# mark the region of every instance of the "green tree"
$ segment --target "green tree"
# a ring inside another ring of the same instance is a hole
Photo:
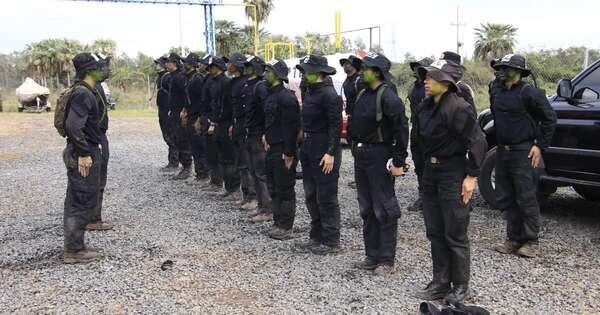
[[[256,6],[257,24],[259,25],[267,20],[274,7],[273,0],[243,0],[244,4],[251,4]],[[254,22],[255,17],[254,16],[254,12],[253,7],[245,7],[245,13],[248,18]]]
[[[488,61],[494,58],[500,57],[513,51],[516,42],[515,38],[518,28],[508,24],[502,24],[486,23],[475,29],[475,36],[476,40],[474,53],[474,57],[481,60]]]

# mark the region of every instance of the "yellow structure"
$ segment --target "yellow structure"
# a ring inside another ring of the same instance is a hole
[[[253,20],[253,24],[254,50],[254,55],[258,55],[259,42],[258,29],[257,14],[257,10],[256,5],[252,4],[243,4],[245,3],[239,4],[233,4],[225,3],[222,5],[229,6],[236,6],[251,7],[253,12],[254,19]]]
[[[294,43],[292,42],[269,42],[265,43],[265,54],[264,52],[265,57],[264,59],[265,61],[269,61],[275,58],[276,58],[276,48],[279,47],[283,47],[287,48],[289,53],[289,57],[287,58],[294,58],[295,54],[294,53]]]
[[[335,14],[335,48],[339,50],[341,47],[342,40],[341,39],[341,12],[339,11],[338,10]]]

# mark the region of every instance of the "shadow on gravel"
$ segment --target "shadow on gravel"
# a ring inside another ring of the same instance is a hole
[[[62,263],[60,257],[63,251],[61,247],[59,247],[43,252],[36,256],[24,258],[23,260],[12,262],[0,263],[0,269],[6,269],[15,271],[28,270],[38,270],[50,268],[58,265]]]
[[[6,235],[5,237],[0,237],[0,243],[18,240],[20,242],[37,239],[43,236],[48,236],[50,230],[58,229],[60,233],[62,230],[62,224],[57,223],[41,227],[36,227],[31,230],[25,234],[18,234],[20,233]],[[56,234],[62,236],[62,233],[61,233]]]

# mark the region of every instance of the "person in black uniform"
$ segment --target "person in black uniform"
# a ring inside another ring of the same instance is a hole
[[[265,115],[265,134],[263,139],[265,148],[267,152],[266,165],[267,182],[272,202],[272,215],[274,223],[269,233],[270,238],[281,240],[291,239],[292,235],[292,229],[295,217],[296,202],[295,195],[295,171],[297,163],[296,151],[297,153],[296,140],[300,127],[300,118],[298,102],[293,92],[283,86],[283,82],[287,82],[288,68],[284,61],[275,59],[266,66],[266,78],[268,86],[268,95],[264,105]],[[268,212],[262,216],[269,216]]]
[[[187,80],[186,76],[186,72],[181,65],[181,57],[175,53],[171,53],[166,64],[166,68],[170,73],[169,96],[169,116],[172,128],[174,129],[175,142],[178,152],[178,158],[183,167],[181,171],[171,179],[178,180],[183,180],[191,177],[191,167],[192,161],[191,150],[186,128],[187,124],[187,113],[188,99],[186,91]]]
[[[103,158],[100,149],[103,133],[100,124],[102,114],[99,107],[100,95],[94,87],[102,77],[102,65],[98,56],[88,53],[79,53],[73,59],[77,80],[68,101],[65,128],[67,139],[67,145],[63,152],[63,158],[67,171],[68,182],[64,206],[64,263],[85,263],[101,258],[100,252],[86,248],[84,240],[85,227],[89,222],[90,218],[97,206],[100,188],[100,176]]]
[[[170,74],[166,69],[166,63],[168,59],[165,55],[154,61],[156,64],[158,69],[156,102],[158,111],[159,124],[163,138],[168,147],[168,163],[165,167],[161,168],[161,171],[166,172],[173,172],[177,170],[179,166],[179,162],[178,153],[174,138],[174,132],[169,119],[169,106]]]
[[[104,89],[102,85],[111,75],[111,62],[110,57],[106,57],[100,54],[96,54],[101,58],[102,76],[98,82],[97,80],[95,87],[100,97],[98,105],[101,116],[99,123],[102,131],[100,145],[102,160],[100,179],[100,188],[98,196],[98,201],[95,209],[90,218],[90,222],[86,226],[86,230],[95,231],[113,230],[113,225],[102,220],[102,212],[104,193],[107,181],[107,171],[110,154],[109,147],[109,142],[106,133],[108,129],[109,122],[108,111],[108,100]]]
[[[207,179],[209,171],[206,160],[206,156],[204,146],[204,140],[200,134],[201,123],[199,115],[202,99],[203,88],[205,80],[205,76],[198,71],[199,63],[200,59],[198,55],[194,53],[189,53],[184,60],[184,65],[186,72],[186,77],[187,81],[186,88],[186,92],[188,99],[188,106],[186,107],[187,117],[186,121],[187,137],[189,141],[193,159],[195,174],[194,180],[198,182]]]
[[[556,125],[556,115],[546,97],[544,91],[522,81],[522,77],[528,77],[531,73],[524,56],[509,54],[493,64],[498,79],[491,86],[491,108],[496,128],[497,148],[496,169],[496,188],[499,208],[507,213],[507,238],[505,242],[496,246],[494,250],[506,254],[515,253],[525,257],[536,257],[539,253],[540,210],[536,197],[536,186],[533,175],[534,171],[542,162],[542,152],[550,145]]]
[[[214,80],[211,74],[207,73],[203,86],[202,93],[202,99],[199,110],[200,124],[199,122],[200,133],[205,149],[206,160],[209,171],[209,180],[200,188],[209,192],[219,192],[222,190],[223,184],[222,170],[219,164],[216,140],[213,136],[208,133],[210,128],[209,117],[211,110],[210,91]],[[211,55],[205,55],[200,61],[201,65],[208,70],[208,63],[214,57]]]
[[[362,79],[360,73],[362,66],[362,60],[355,56],[351,55],[347,58],[340,59],[340,64],[343,68],[347,76],[342,85],[342,88],[346,99],[345,110],[349,124],[352,120],[351,118],[358,93],[366,87]],[[348,187],[356,188],[356,182],[353,180],[348,183]],[[351,141],[348,136],[347,140]],[[353,145],[349,143],[351,147]]]
[[[266,173],[266,153],[262,141],[262,136],[265,132],[265,112],[264,108],[268,93],[267,82],[263,80],[263,76],[265,69],[265,64],[263,60],[256,56],[250,56],[246,59],[245,66],[245,73],[248,78],[243,90],[244,114],[245,120],[244,124],[246,141],[244,148],[248,157],[248,166],[250,174],[252,178],[257,197],[255,202],[246,203],[242,208],[245,210],[250,211],[249,216],[253,222],[258,222],[270,219],[268,214],[273,212],[271,208],[272,200],[268,189]],[[264,214],[260,217],[253,218],[259,214]]]
[[[383,54],[369,53],[363,60],[364,69],[362,75],[366,88],[358,94],[349,126],[349,133],[353,143],[355,178],[357,186],[357,195],[361,216],[363,220],[363,230],[366,258],[355,265],[358,269],[375,270],[379,273],[394,273],[398,220],[401,214],[394,188],[395,177],[403,176],[408,145],[408,126],[404,105],[396,93],[383,82],[392,80],[389,71],[392,64]]]
[[[210,76],[212,77],[210,88],[208,90],[208,100],[210,108],[210,113],[208,114],[209,124],[208,135],[213,138],[216,145],[218,162],[222,171],[225,189],[225,192],[220,196],[223,198],[232,198],[239,194],[240,184],[240,177],[235,165],[234,145],[229,135],[229,127],[233,124],[231,96],[232,98],[231,85],[231,80],[225,74],[226,65],[223,59],[218,57],[209,57],[208,64]]]
[[[454,52],[448,51],[444,51],[440,59],[443,60],[451,61],[461,66],[461,71],[454,74],[454,79],[459,89],[456,94],[470,104],[473,112],[477,117],[477,113],[476,106],[474,100],[474,92],[472,88],[466,83],[462,79],[465,68],[462,64],[462,57],[458,54]]]
[[[407,211],[422,211],[423,207],[422,200],[422,177],[424,165],[424,162],[421,149],[419,145],[420,142],[415,127],[415,122],[417,118],[417,108],[425,97],[425,86],[423,81],[419,77],[417,71],[419,67],[429,66],[433,61],[432,59],[427,57],[418,61],[410,62],[409,65],[414,75],[415,79],[413,87],[409,93],[408,98],[410,105],[411,117],[410,121],[412,125],[410,136],[410,145],[411,155],[417,177],[418,189],[418,197],[416,201],[407,207]]]
[[[233,201],[235,201],[235,205],[241,207],[247,203],[256,203],[256,193],[248,167],[248,155],[246,150],[244,150],[245,144],[245,127],[244,129],[245,117],[243,91],[247,78],[244,72],[244,66],[246,59],[245,55],[238,53],[234,53],[228,58],[224,58],[227,64],[227,70],[231,77],[231,96],[233,124],[230,128],[230,135],[233,142],[235,166],[240,178],[242,196],[237,193],[229,198]]]
[[[485,138],[468,103],[456,94],[458,87],[454,79],[456,73],[461,71],[460,65],[450,61],[438,60],[429,66],[419,68],[419,77],[424,80],[427,96],[420,106],[416,127],[419,134],[426,163],[423,174],[423,211],[427,237],[431,243],[431,253],[433,269],[433,280],[417,294],[421,299],[432,300],[444,298],[447,303],[455,305],[464,301],[470,294],[469,286],[470,274],[470,248],[468,236],[468,229],[470,212],[469,205],[487,148]]]
[[[340,210],[338,200],[338,190],[339,170],[341,162],[340,138],[342,119],[342,99],[337,94],[329,77],[337,72],[334,68],[329,66],[325,57],[311,54],[305,57],[301,63],[295,67],[302,70],[308,86],[307,90],[302,100],[302,106],[301,110],[304,139],[301,149],[300,158],[302,165],[306,205],[311,217],[310,241],[299,246],[300,249],[308,249],[314,253],[323,255],[337,252],[340,244]]]

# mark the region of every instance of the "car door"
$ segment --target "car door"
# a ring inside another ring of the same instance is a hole
[[[600,69],[600,63],[597,62],[572,81],[574,99],[570,101],[557,97],[551,102],[558,118],[556,130],[550,147],[544,155],[547,173],[552,176],[565,177],[571,179],[600,182]]]

